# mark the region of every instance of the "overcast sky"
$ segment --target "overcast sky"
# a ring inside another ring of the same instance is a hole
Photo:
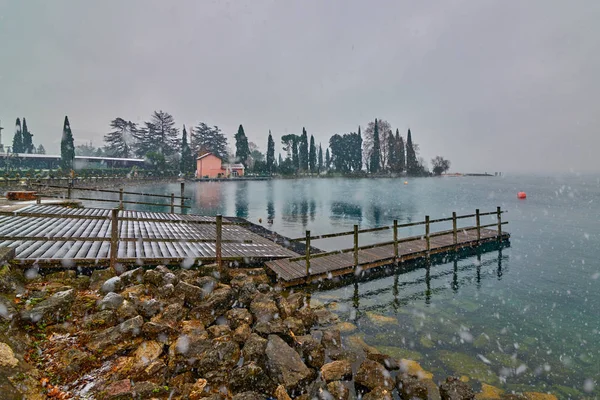
[[[600,1],[556,1],[552,0],[338,1],[145,1],[0,1],[0,119],[4,128],[2,142],[12,144],[15,117],[26,117],[36,145],[42,143],[50,153],[58,153],[64,115],[68,114],[77,144],[91,141],[99,147],[112,119],[119,116],[139,123],[159,108],[172,114],[180,125],[195,125],[200,121],[223,128],[233,146],[233,134],[242,123],[248,137],[264,151],[270,128],[280,151],[280,135],[301,132],[303,126],[325,145],[332,134],[354,131],[376,117],[386,119],[404,135],[409,126],[425,160],[441,154],[452,161],[452,171],[599,171],[600,123]]]

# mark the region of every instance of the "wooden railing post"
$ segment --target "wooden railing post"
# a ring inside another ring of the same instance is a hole
[[[501,217],[502,211],[501,213],[501,208],[499,205],[497,208],[497,228],[498,240],[501,241],[502,239],[502,230],[501,225],[502,227]]]
[[[430,218],[427,214],[425,217],[425,232],[426,248],[427,256],[429,256],[430,250]]]
[[[175,202],[174,193],[171,193],[171,197],[170,202],[171,213],[174,214],[175,212]]]
[[[185,186],[185,182],[181,182],[180,185],[180,198],[181,196],[180,202],[181,204],[180,213],[183,214],[185,202],[184,198]]]
[[[41,204],[41,194],[37,193],[39,194],[36,194],[36,204],[39,204],[37,205]]]
[[[123,192],[123,188],[120,188],[119,191],[119,209],[123,210],[124,208],[123,199],[124,201]]]
[[[118,215],[119,209],[113,209],[111,216],[111,227],[110,250],[110,267],[113,271],[117,272],[117,268],[118,244],[119,237],[118,224]]]
[[[306,274],[307,280],[310,275],[310,232],[308,229],[306,232],[306,247],[305,254],[306,270]]]
[[[398,222],[399,221],[395,220],[393,222],[393,230],[394,250],[394,261],[396,264],[398,257]]]
[[[222,264],[222,251],[221,247],[222,235],[222,215],[216,215],[216,242],[215,246],[216,250],[216,261],[219,271],[221,277],[223,277]]]
[[[67,198],[70,199],[71,199],[72,182],[73,181],[68,181],[67,190]]]
[[[477,238],[477,242],[481,241],[480,240],[481,235],[480,226],[480,210],[478,209],[476,209],[476,226]]]
[[[358,225],[354,225],[354,262],[355,270],[357,269],[359,264],[358,257]]]
[[[456,212],[453,212],[452,214],[453,232],[453,243],[456,251],[457,244],[458,242],[457,235],[457,216]]]

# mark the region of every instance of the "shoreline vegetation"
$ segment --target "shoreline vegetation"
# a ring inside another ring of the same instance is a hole
[[[154,268],[137,268],[117,274],[112,269],[67,270],[41,275],[36,269],[24,270],[6,265],[0,269],[0,389],[5,399],[146,399],[150,398],[232,400],[342,399],[388,400],[397,392],[401,399],[500,399],[551,400],[557,397],[543,393],[506,393],[499,388],[465,377],[436,377],[414,360],[392,357],[367,344],[351,322],[341,320],[337,314],[302,292],[285,292],[271,285],[263,269],[226,269],[221,277],[211,264],[195,269],[158,267]],[[385,316],[373,314],[371,318],[377,323],[385,323]]]

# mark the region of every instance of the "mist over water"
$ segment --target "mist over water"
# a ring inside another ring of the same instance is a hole
[[[315,291],[313,301],[325,304],[359,329],[347,335],[361,335],[367,343],[395,356],[416,359],[438,379],[450,374],[463,375],[509,390],[527,391],[534,389],[553,392],[561,398],[597,397],[600,370],[600,177],[576,175],[559,177],[516,176],[487,178],[478,177],[409,179],[406,186],[403,179],[315,179],[201,183],[187,183],[186,194],[192,197],[192,213],[243,217],[290,237],[302,237],[308,229],[314,234],[350,231],[355,223],[362,228],[389,225],[396,219],[401,223],[420,221],[428,214],[433,218],[450,217],[455,210],[458,214],[493,211],[499,206],[508,212],[502,218],[510,223],[502,228],[511,233],[510,247],[435,259],[431,267],[412,265],[356,283]],[[352,247],[350,237],[312,241],[314,246],[324,249]],[[361,245],[391,239],[391,230],[360,236]],[[142,188],[159,193],[179,192],[179,184]],[[423,234],[423,226],[400,230],[400,236]],[[527,200],[517,200],[518,191],[527,192]],[[482,217],[482,224],[495,222],[495,217]],[[431,231],[449,228],[439,223]]]

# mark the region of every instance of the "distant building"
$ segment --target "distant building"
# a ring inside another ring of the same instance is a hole
[[[224,178],[244,176],[245,168],[243,164],[223,164],[221,159],[212,153],[207,153],[197,157],[197,165],[196,176],[199,178]]]

